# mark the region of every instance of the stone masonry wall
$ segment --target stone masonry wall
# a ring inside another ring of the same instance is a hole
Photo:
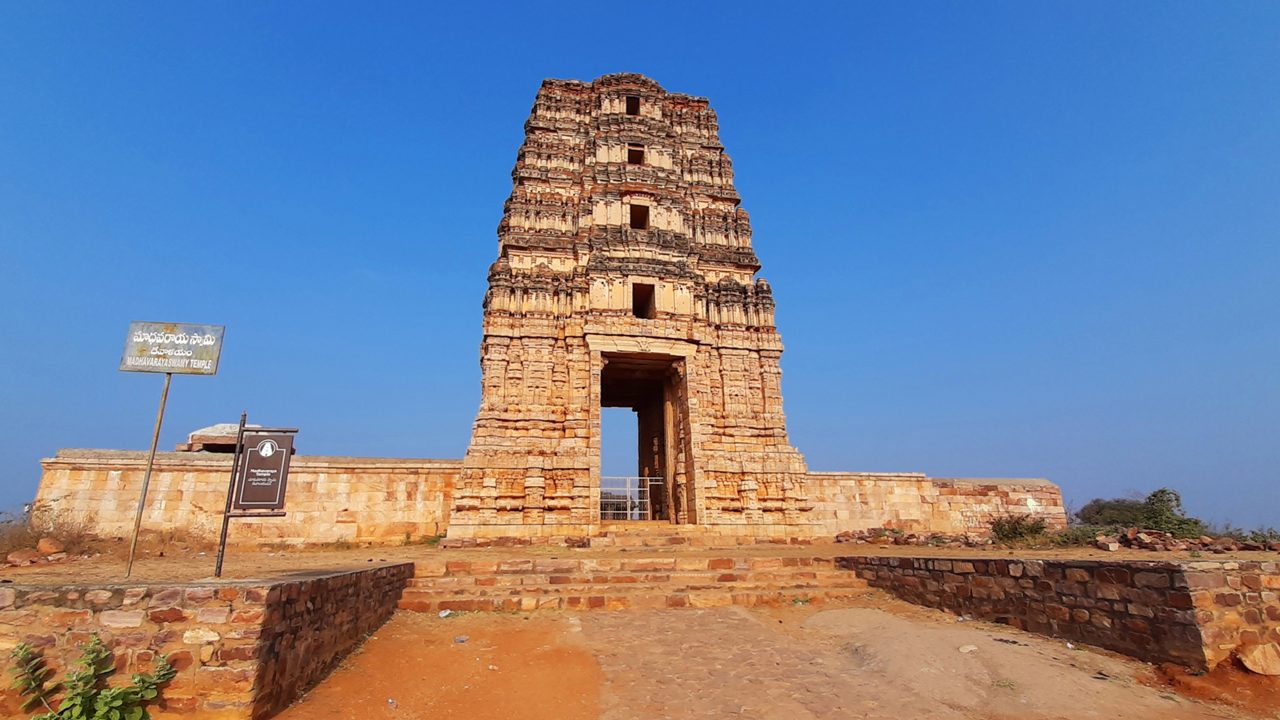
[[[231,524],[230,543],[283,543],[295,545],[341,542],[392,544],[443,534],[447,525],[453,483],[460,469],[459,461],[448,460],[298,456],[291,461],[285,518],[236,520]],[[35,501],[58,518],[83,522],[99,535],[125,537],[131,532],[147,453],[115,450],[62,450],[53,458],[43,460],[43,475]],[[168,452],[157,455],[143,520],[143,529],[166,530],[181,528],[202,539],[217,542],[232,459],[230,454]]]
[[[1197,623],[1201,626],[1207,666],[1212,667],[1244,648],[1257,645],[1280,644],[1280,562],[1191,562],[1184,565],[1184,577],[1195,607]]]
[[[339,542],[391,544],[444,534],[448,526],[454,480],[461,471],[461,460],[439,460],[297,456],[291,465],[286,518],[234,521],[230,536],[231,544],[274,543],[309,545]],[[986,534],[991,519],[1002,514],[1034,514],[1045,518],[1051,527],[1065,527],[1065,513],[1059,488],[1045,480],[938,479],[915,473],[818,473],[807,474],[814,509],[809,514],[824,534],[883,527],[915,532]],[[143,452],[109,450],[61,450],[56,457],[42,460],[44,471],[36,499],[53,517],[83,522],[98,535],[124,538],[130,533],[146,458]],[[217,541],[231,460],[226,454],[173,452],[158,454],[143,521],[144,530],[183,529],[206,541]]]
[[[955,559],[887,557],[837,557],[836,564],[856,572],[871,585],[914,603],[998,622],[1045,635],[1064,638],[1117,651],[1145,661],[1178,663],[1197,670],[1207,670],[1248,646],[1280,641],[1280,562],[1175,562]]]
[[[985,479],[933,478],[917,473],[873,473],[809,472],[808,485],[814,504],[814,515],[827,534],[884,527],[911,532],[931,532],[951,534],[988,534],[992,519],[1005,515],[1031,515],[1044,518],[1050,528],[1066,528],[1066,515],[1060,488],[1043,479]]]
[[[202,720],[264,718],[278,712],[326,675],[356,644],[390,617],[413,570],[410,563],[280,582],[233,582],[190,585],[0,586],[0,672],[9,677],[10,650],[23,641],[39,649],[53,668],[61,669],[78,659],[80,646],[96,632],[112,650],[121,674],[151,670],[156,653],[166,655],[179,673],[163,690],[163,704],[151,712],[156,719],[197,717]],[[18,717],[19,699],[12,690],[0,691],[0,717]]]
[[[385,623],[394,612],[404,588],[415,572],[411,562],[379,568],[288,582],[274,587],[278,597],[268,599],[269,609],[260,646],[260,662],[254,710],[254,718],[268,717],[283,709],[330,673],[335,666],[367,636]]]

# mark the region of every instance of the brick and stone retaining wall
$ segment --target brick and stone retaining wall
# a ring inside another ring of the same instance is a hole
[[[9,651],[23,641],[39,649],[53,667],[62,668],[78,659],[80,646],[96,632],[114,652],[118,669],[127,673],[149,670],[157,653],[167,656],[179,672],[163,691],[164,704],[152,713],[155,718],[186,716],[236,719],[265,718],[279,711],[328,674],[346,654],[390,617],[414,569],[407,563],[356,571],[316,575],[284,580],[166,585],[40,586],[0,585],[0,671],[8,678]],[[18,717],[18,697],[9,689],[0,693],[0,716]]]
[[[985,479],[933,478],[917,473],[870,473],[812,472],[808,474],[809,492],[815,503],[814,515],[827,534],[876,528],[890,528],[909,532],[987,535],[992,519],[1007,515],[1029,515],[1045,519],[1048,528],[1066,528],[1066,515],[1060,489],[1054,484],[1042,479]]]
[[[1175,562],[873,557],[837,557],[836,565],[852,570],[869,583],[907,601],[1117,651],[1146,661],[1178,663],[1197,670],[1208,670],[1246,646],[1280,641],[1280,562]]]

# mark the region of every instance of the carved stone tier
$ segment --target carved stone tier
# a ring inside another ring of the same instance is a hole
[[[632,407],[639,419],[639,476],[658,478],[647,496],[646,520],[697,525],[733,534],[805,534],[811,526],[805,462],[787,438],[780,386],[781,341],[774,325],[774,299],[751,245],[751,224],[734,187],[732,165],[719,140],[717,120],[706,99],[665,92],[653,79],[620,73],[590,82],[546,80],[537,94],[513,173],[513,187],[498,228],[499,256],[490,269],[484,305],[481,406],[453,496],[449,536],[591,535],[601,528],[601,407]]]

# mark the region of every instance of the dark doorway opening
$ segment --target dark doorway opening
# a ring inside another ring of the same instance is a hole
[[[662,355],[638,353],[605,353],[601,376],[600,408],[620,408],[628,408],[635,412],[636,474],[620,476],[601,473],[601,521],[632,520],[679,522],[683,503],[676,493],[676,476],[682,476],[677,465],[683,413],[680,409],[681,380],[675,366],[680,359]],[[601,448],[606,449],[617,440],[602,437]],[[617,467],[602,458],[602,467]]]
[[[627,115],[639,115],[640,111],[640,98],[637,96],[626,96],[625,105],[625,111]]]

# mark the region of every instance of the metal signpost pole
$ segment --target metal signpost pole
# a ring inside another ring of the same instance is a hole
[[[247,419],[247,412],[243,412],[240,419],[225,505],[222,523],[214,576],[220,578],[222,570],[226,544],[228,536],[231,515],[233,496],[242,453],[244,432]]]
[[[135,558],[140,528],[155,457],[169,390],[172,377],[172,373],[166,372],[159,408],[156,420],[147,464],[144,476],[134,524],[125,575],[126,578],[130,577]]]

